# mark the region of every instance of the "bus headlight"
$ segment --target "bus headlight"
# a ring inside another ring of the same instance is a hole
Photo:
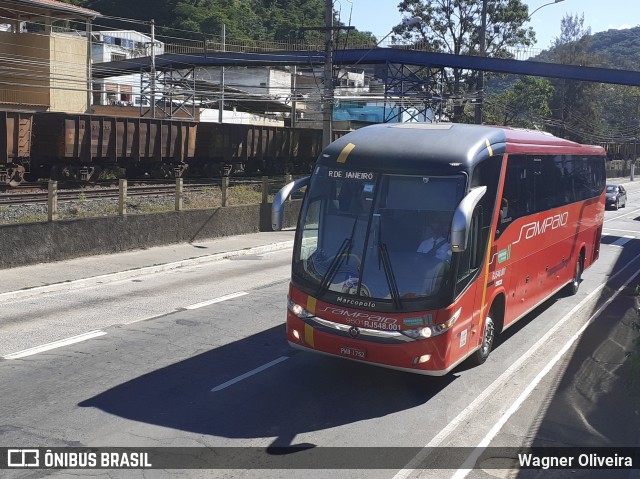
[[[416,340],[424,339],[428,338],[432,336],[432,330],[429,326],[421,328],[404,330],[399,331],[404,335]]]
[[[461,312],[461,308],[459,308],[450,319],[442,323],[431,326],[434,336],[442,334],[449,330],[457,320],[460,316]]]
[[[302,319],[315,317],[316,316],[306,310],[300,305],[296,303],[289,298],[288,298],[287,302],[287,306],[290,311],[298,317]]]
[[[434,336],[440,335],[448,331],[460,316],[461,312],[461,308],[460,307],[452,317],[443,323],[438,324],[421,328],[405,330],[399,331],[404,335],[416,340],[425,339]]]

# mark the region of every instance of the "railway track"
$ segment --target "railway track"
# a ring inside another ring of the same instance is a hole
[[[28,204],[46,203],[48,199],[48,192],[36,186],[25,186],[18,192],[13,190],[0,194],[0,206]],[[101,199],[117,199],[119,196],[119,189],[114,187],[101,187],[89,189],[58,190],[57,194],[58,202],[73,201],[81,201]],[[175,184],[162,184],[160,185],[148,185],[128,186],[127,191],[127,197],[140,196],[167,196],[175,194]],[[185,184],[184,189],[185,192],[198,192],[217,187],[219,185],[205,184]]]

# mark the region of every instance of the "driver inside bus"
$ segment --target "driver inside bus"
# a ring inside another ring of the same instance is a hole
[[[440,261],[450,261],[451,255],[451,246],[448,240],[448,235],[443,223],[437,220],[433,220],[428,229],[429,232],[426,239],[423,240],[418,247],[417,252],[429,255],[432,255]]]
[[[452,253],[447,231],[442,221],[434,219],[429,224],[427,237],[419,245],[417,251],[420,257],[419,264],[423,265],[425,276],[424,275],[423,290],[425,295],[429,295],[435,293],[441,285],[441,282],[450,262]]]

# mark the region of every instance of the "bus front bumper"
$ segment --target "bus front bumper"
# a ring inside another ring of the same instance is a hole
[[[290,345],[296,349],[308,350],[336,357],[398,370],[426,375],[439,376],[445,375],[465,358],[461,359],[450,365],[446,365],[447,349],[449,342],[448,333],[428,339],[389,344],[369,340],[355,339],[332,333],[323,331],[312,326],[288,310],[287,319],[287,338]]]

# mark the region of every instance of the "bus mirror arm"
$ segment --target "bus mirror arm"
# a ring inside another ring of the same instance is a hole
[[[304,177],[289,183],[282,188],[276,195],[274,198],[272,206],[272,227],[273,231],[279,231],[282,229],[283,217],[283,211],[285,202],[290,195],[309,184],[310,177]]]
[[[474,209],[485,194],[487,190],[486,186],[472,188],[459,204],[454,213],[451,228],[451,244],[452,252],[462,252],[466,250],[468,243],[469,230]]]

